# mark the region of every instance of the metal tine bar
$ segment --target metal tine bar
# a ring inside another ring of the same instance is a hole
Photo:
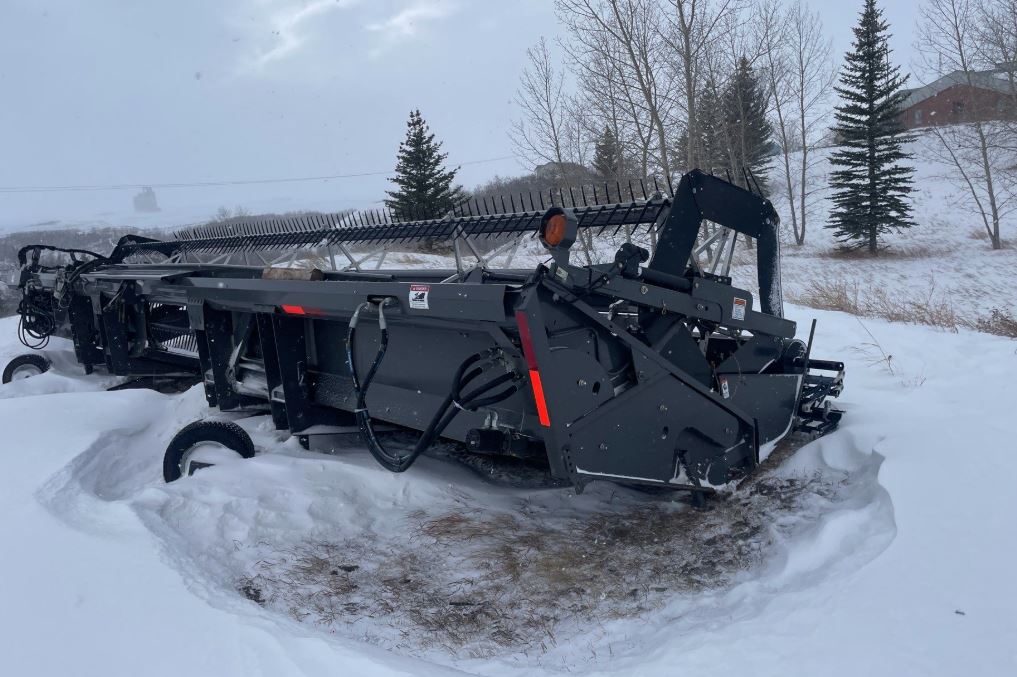
[[[268,221],[270,234],[269,244],[271,249],[277,249],[284,236],[282,230],[282,228],[277,219],[271,219]]]
[[[588,205],[587,196],[586,197],[585,186],[580,185],[580,189],[583,200],[583,205],[584,207]],[[570,194],[573,198],[574,203],[574,195],[571,186],[569,188]]]
[[[218,253],[221,249],[222,231],[220,227],[215,227],[213,231],[213,238],[214,238],[210,244],[210,251],[213,253]]]
[[[410,241],[422,240],[427,232],[431,230],[432,226],[427,221],[408,221],[399,226],[400,232],[404,234],[403,240]]]
[[[291,234],[288,241],[289,246],[294,248],[301,244],[303,239],[302,230],[301,219],[291,217],[290,220]]]
[[[625,208],[625,212],[621,219],[618,219],[618,224],[611,236],[616,236],[617,234],[625,224],[629,223],[629,215],[633,209],[639,209],[639,204],[638,206],[634,200]],[[645,212],[645,207],[641,210]]]
[[[284,218],[281,221],[281,226],[282,234],[279,243],[280,248],[285,249],[289,248],[291,241],[293,228],[290,219]]]
[[[430,221],[420,221],[417,227],[417,232],[414,236],[415,238],[424,239],[434,234],[437,229],[437,224]]]
[[[224,253],[229,251],[232,239],[230,233],[230,229],[227,225],[220,227],[220,240],[217,249],[217,253]]]
[[[600,199],[598,195],[597,190],[596,184],[592,184],[591,186],[593,194],[594,202],[595,206],[600,204]]]
[[[263,236],[261,240],[261,246],[265,249],[272,249],[278,236],[272,220],[263,220],[262,223]]]
[[[599,237],[610,224],[610,216],[613,211],[608,205],[604,204],[599,206],[594,215],[593,222],[590,226],[591,228],[596,226],[598,221],[602,215],[606,215],[608,218],[604,220],[608,221],[602,225],[596,235]]]
[[[420,233],[423,229],[423,226],[419,224],[411,224],[409,225],[396,226],[401,229],[398,231],[404,234],[402,240],[405,241],[411,241],[417,239]]]

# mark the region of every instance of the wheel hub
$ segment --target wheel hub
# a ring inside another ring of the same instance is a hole
[[[23,380],[40,374],[44,372],[37,366],[32,364],[26,364],[19,366],[12,371],[11,377],[11,381]]]
[[[182,477],[193,475],[196,471],[222,463],[243,458],[239,453],[220,443],[212,441],[204,441],[196,445],[183,454],[179,465]]]

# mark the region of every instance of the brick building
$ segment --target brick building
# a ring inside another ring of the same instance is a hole
[[[1004,71],[990,71],[970,73],[971,84],[968,83],[968,75],[961,71],[956,71],[920,88],[909,90],[902,106],[901,120],[905,128],[912,129],[938,125],[980,121],[1009,120],[1017,119],[1017,94],[1010,79],[1010,74]]]

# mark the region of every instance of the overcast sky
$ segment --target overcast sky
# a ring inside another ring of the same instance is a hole
[[[512,156],[506,131],[516,114],[511,101],[527,48],[541,36],[559,36],[552,0],[69,0],[0,0],[0,187],[223,181],[381,172],[391,169],[410,108],[420,108],[469,188],[497,174],[511,176],[524,170]],[[387,185],[383,175],[302,183],[156,190],[167,214],[209,214],[218,206],[336,209],[377,206]],[[0,192],[0,224],[128,211],[133,189],[98,192],[14,194]],[[839,61],[848,46],[862,0],[811,0],[822,14]],[[915,12],[912,2],[883,0],[897,62],[909,66]]]

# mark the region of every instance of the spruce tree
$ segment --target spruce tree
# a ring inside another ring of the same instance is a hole
[[[721,113],[721,100],[716,83],[711,79],[700,93],[697,102],[698,143],[696,152],[698,168],[707,173],[725,175],[730,169],[730,164],[726,138],[724,131],[724,117]]]
[[[408,220],[439,218],[451,211],[454,206],[468,197],[462,187],[454,184],[458,169],[447,170],[443,167],[448,154],[441,152],[441,144],[430,131],[419,110],[410,113],[406,138],[399,146],[395,177],[390,180],[399,187],[394,191],[386,191],[389,198],[385,200],[386,206],[392,210],[399,219]]]
[[[859,24],[854,30],[853,50],[847,53],[845,65],[840,77],[841,86],[834,88],[843,101],[836,109],[834,130],[841,146],[830,158],[834,169],[830,176],[834,207],[828,225],[846,248],[854,249],[866,247],[871,254],[878,254],[881,234],[914,226],[909,196],[914,190],[912,186],[914,167],[906,162],[913,156],[903,150],[903,144],[910,141],[898,117],[905,93],[901,90],[907,79],[901,76],[899,66],[890,66],[887,25],[874,0],[865,0]]]
[[[724,113],[724,124],[730,156],[728,167],[736,183],[746,185],[745,174],[749,173],[755,180],[746,187],[765,186],[768,167],[773,149],[772,128],[766,116],[767,108],[767,97],[747,58],[743,56],[737,63],[735,71],[722,96],[721,106]]]
[[[619,180],[624,172],[621,145],[617,136],[611,126],[605,126],[604,130],[595,143],[595,151],[593,163],[593,169],[599,179],[606,181],[614,181]]]

